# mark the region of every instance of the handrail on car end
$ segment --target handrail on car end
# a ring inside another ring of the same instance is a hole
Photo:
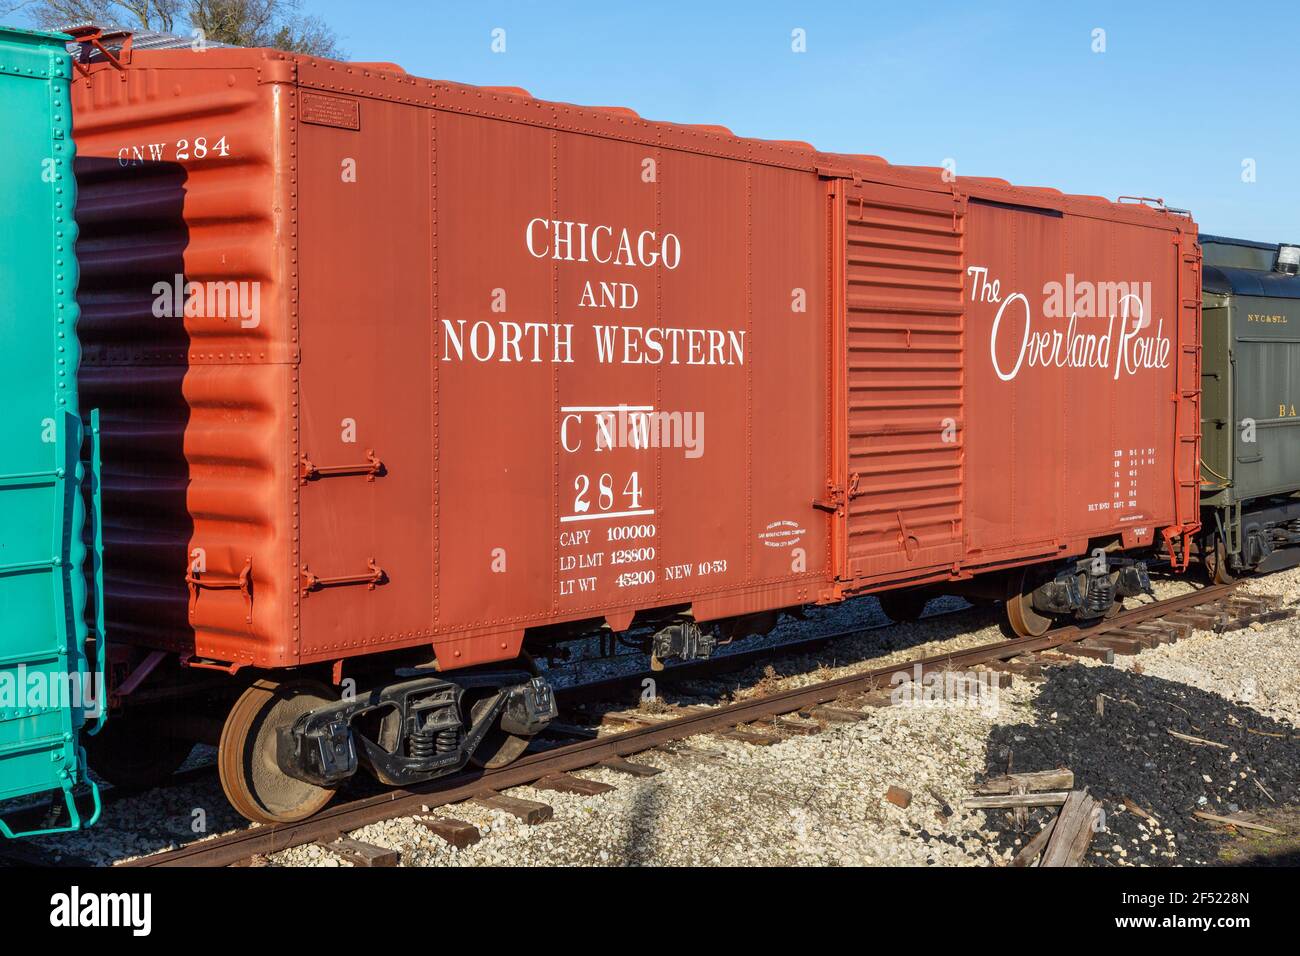
[[[1122,204],[1138,204],[1147,205],[1159,211],[1191,218],[1191,210],[1168,206],[1162,198],[1135,196],[1118,196],[1116,202]]]

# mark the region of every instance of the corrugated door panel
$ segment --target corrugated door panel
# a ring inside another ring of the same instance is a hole
[[[862,183],[848,188],[844,205],[844,276],[847,430],[842,492],[847,504],[843,577],[854,580],[953,563],[959,557],[963,530],[964,359],[962,206],[952,195]]]

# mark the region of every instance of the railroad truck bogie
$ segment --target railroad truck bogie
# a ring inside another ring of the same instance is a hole
[[[1009,575],[1006,608],[1008,621],[1014,633],[1022,637],[1043,635],[1057,622],[1068,621],[1082,625],[1099,622],[1120,613],[1124,598],[1153,593],[1145,562],[1097,547],[1089,556],[1057,565],[1029,567]]]

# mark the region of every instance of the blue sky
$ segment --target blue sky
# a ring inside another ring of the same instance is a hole
[[[1300,11],[1288,4],[1246,7],[1190,0],[1178,3],[842,2],[796,3],[572,2],[452,3],[411,0],[303,0],[303,6],[335,28],[350,59],[396,61],[413,74],[470,83],[523,86],[539,97],[583,104],[629,106],[648,118],[727,125],[740,135],[806,140],[826,150],[878,154],[896,163],[934,165],[953,158],[959,174],[997,176],[1018,183],[1107,196],[1145,194],[1194,211],[1203,231],[1270,240],[1300,241]],[[791,30],[806,30],[807,53],[791,52]],[[506,30],[506,53],[491,52],[492,29]],[[1105,53],[1092,52],[1096,28],[1105,30]],[[1254,160],[1255,182],[1242,182],[1245,160]]]
[[[954,158],[959,174],[984,175],[1089,194],[1158,196],[1194,211],[1203,231],[1300,242],[1300,10],[1284,5],[1256,9],[1194,0],[1177,3],[826,2],[809,5],[786,3],[591,2],[435,3],[395,0],[305,0],[306,6],[333,25],[352,59],[393,60],[415,74],[472,83],[523,86],[540,97],[584,104],[629,106],[648,118],[724,124],[743,135],[806,140],[823,149],[877,154],[897,163],[935,165]],[[791,30],[806,30],[807,53],[791,52]],[[506,30],[506,53],[491,52],[491,30]],[[1105,29],[1106,52],[1092,52],[1095,28]],[[1243,160],[1254,159],[1255,182],[1242,182]]]

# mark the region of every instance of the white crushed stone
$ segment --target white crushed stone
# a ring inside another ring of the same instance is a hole
[[[467,803],[436,809],[425,817],[446,815],[477,825],[484,836],[478,844],[457,851],[408,817],[372,825],[350,834],[356,839],[402,852],[405,866],[584,865],[988,865],[1001,860],[981,837],[982,813],[962,811],[960,803],[985,765],[985,743],[992,725],[1026,721],[1034,691],[1029,686],[1001,691],[997,710],[960,705],[879,708],[861,723],[835,724],[816,736],[793,736],[771,747],[757,747],[707,735],[676,746],[676,752],[648,751],[631,759],[665,770],[656,777],[636,778],[598,767],[574,775],[613,784],[616,790],[591,798],[519,786],[508,795],[548,803],[555,810],[552,821],[527,827],[507,814]],[[270,858],[276,865],[319,865],[319,848],[293,848]],[[892,784],[911,790],[914,799],[906,810],[885,801],[884,794]],[[953,843],[924,842],[919,831],[946,835]]]

